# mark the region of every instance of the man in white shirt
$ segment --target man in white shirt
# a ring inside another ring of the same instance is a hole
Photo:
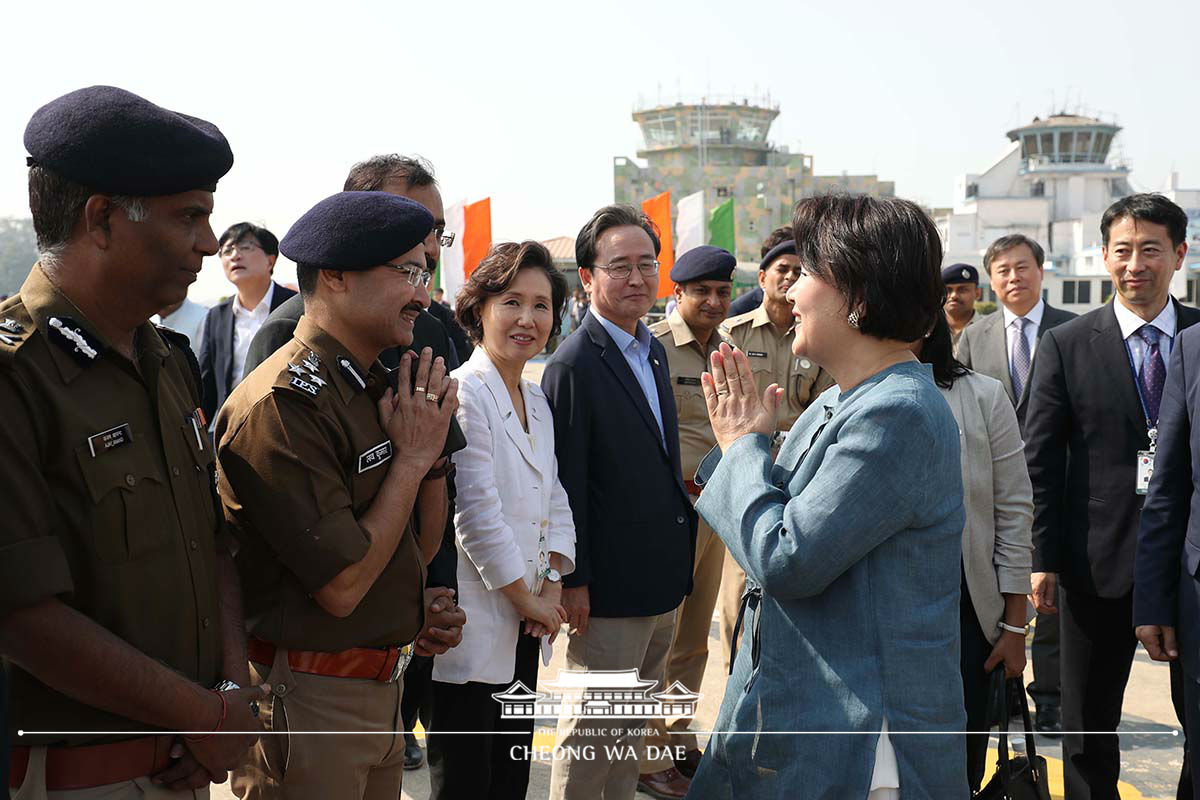
[[[199,348],[205,319],[208,311],[207,307],[186,298],[180,303],[163,309],[157,314],[151,317],[151,321],[155,324],[172,329],[187,336],[194,352]]]
[[[243,377],[247,352],[254,335],[266,320],[272,310],[295,294],[292,290],[277,284],[272,280],[273,268],[279,252],[277,239],[268,229],[243,221],[228,228],[218,240],[218,251],[226,277],[237,289],[236,295],[223,301],[208,311],[198,352],[202,382],[202,409],[210,424],[224,400]]]
[[[956,353],[958,360],[966,366],[1001,382],[1015,407],[1019,423],[1023,425],[1029,398],[1029,379],[1038,343],[1045,332],[1073,318],[1075,314],[1052,307],[1042,297],[1044,251],[1037,242],[1021,234],[1014,234],[996,239],[986,251],[983,262],[1002,309],[977,320],[963,330]],[[1034,680],[1027,689],[1036,706],[1035,725],[1038,731],[1048,735],[1061,732],[1058,617],[1052,614],[1037,616],[1032,652]]]

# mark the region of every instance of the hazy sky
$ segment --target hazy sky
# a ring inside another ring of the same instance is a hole
[[[1159,188],[1173,168],[1187,187],[1200,186],[1200,106],[1196,99],[1200,62],[1194,34],[1200,27],[1200,2],[1120,3],[1098,0],[1043,3],[885,2],[624,2],[387,3],[342,1],[329,3],[8,3],[0,14],[0,73],[6,76],[0,112],[0,215],[26,215],[23,127],[36,107],[67,91],[97,83],[117,84],[165,106],[214,121],[230,140],[237,161],[216,192],[215,230],[247,218],[282,234],[312,203],[338,190],[352,162],[379,152],[421,153],[434,163],[447,203],[491,197],[495,239],[571,237],[596,207],[612,200],[612,157],[633,156],[642,139],[629,114],[638,102],[672,101],[679,94],[769,94],[782,110],[770,133],[773,141],[813,155],[817,174],[872,172],[895,183],[899,194],[932,205],[949,205],[955,175],[984,169],[1006,146],[1005,131],[1057,106],[1116,115],[1136,188]],[[206,301],[227,291],[216,259],[209,259],[192,295]]]

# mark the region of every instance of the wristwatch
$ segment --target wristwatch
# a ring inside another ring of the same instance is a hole
[[[546,579],[553,582],[561,582],[562,576],[560,572],[557,569],[551,568],[546,572]]]

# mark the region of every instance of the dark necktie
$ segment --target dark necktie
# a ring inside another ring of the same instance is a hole
[[[1163,388],[1165,381],[1165,367],[1159,347],[1160,331],[1152,325],[1146,324],[1137,331],[1147,346],[1143,359],[1141,374],[1141,383],[1142,393],[1149,421],[1152,426],[1157,425]]]
[[[1022,397],[1022,393],[1029,376],[1031,365],[1031,353],[1025,330],[1030,321],[1023,317],[1017,317],[1010,324],[1016,333],[1016,339],[1014,343],[1010,374],[1015,399],[1019,403]]]

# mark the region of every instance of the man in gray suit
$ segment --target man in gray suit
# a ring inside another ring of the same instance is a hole
[[[1015,407],[1019,424],[1023,427],[1029,395],[1029,377],[1035,352],[1044,332],[1075,317],[1073,313],[1054,308],[1042,299],[1044,251],[1037,242],[1021,234],[1013,234],[996,239],[985,253],[983,263],[1002,308],[965,328],[958,344],[957,357],[966,367],[1000,380]],[[1061,733],[1059,646],[1059,620],[1054,614],[1038,614],[1032,649],[1034,680],[1027,689],[1036,706],[1035,728],[1045,734]]]

